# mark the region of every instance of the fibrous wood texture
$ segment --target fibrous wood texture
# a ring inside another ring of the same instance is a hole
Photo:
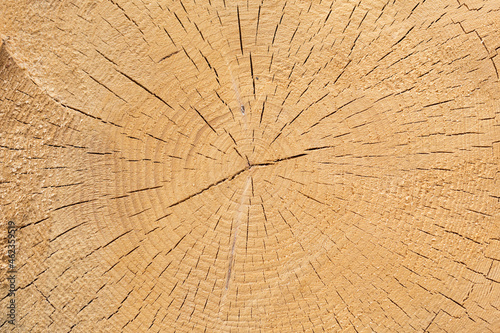
[[[1,1],[0,6],[0,76],[1,236],[6,240],[8,220],[17,224],[16,324],[7,323],[7,259],[4,255],[1,280],[1,331],[36,332],[300,332],[500,332],[500,133],[499,129],[500,11],[499,1],[219,1]]]

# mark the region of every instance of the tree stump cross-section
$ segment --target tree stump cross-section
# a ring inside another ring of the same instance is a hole
[[[146,2],[133,0],[87,1],[4,1],[0,5],[0,120],[1,202],[0,332],[500,332],[500,81],[500,5],[494,1],[377,1],[176,1]]]

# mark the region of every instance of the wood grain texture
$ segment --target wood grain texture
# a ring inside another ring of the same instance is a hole
[[[144,2],[135,0],[83,1],[5,1],[0,2],[0,124],[1,196],[0,231],[3,255],[0,279],[0,331],[23,332],[500,332],[500,82],[500,7],[497,1],[236,1],[217,0]],[[7,221],[17,223],[17,309],[15,326],[7,322]]]

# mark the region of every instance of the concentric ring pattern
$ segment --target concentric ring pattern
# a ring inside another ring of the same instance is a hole
[[[500,329],[500,245],[498,160],[500,156],[499,87],[500,10],[492,2],[432,1],[268,1],[195,1],[151,2],[113,0],[104,2],[28,2],[0,5],[7,19],[0,28],[4,41],[0,58],[3,175],[2,186],[4,217],[20,224],[19,325],[26,331],[79,332],[297,331],[396,332],[494,332]]]

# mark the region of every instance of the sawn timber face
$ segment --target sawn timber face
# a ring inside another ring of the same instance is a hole
[[[0,52],[0,83],[2,234],[6,236],[8,220],[17,224],[17,319],[15,327],[4,321],[2,329],[48,332],[293,331],[405,331],[494,332],[500,329],[500,241],[498,168],[500,155],[498,58],[500,13],[491,2],[481,6],[469,1],[336,3],[246,2],[168,2],[145,4],[125,1],[91,2],[78,6],[68,2],[38,3],[5,1],[6,20],[0,31],[7,38]],[[9,290],[2,270],[1,291]],[[9,298],[2,299],[0,306],[6,310]]]

